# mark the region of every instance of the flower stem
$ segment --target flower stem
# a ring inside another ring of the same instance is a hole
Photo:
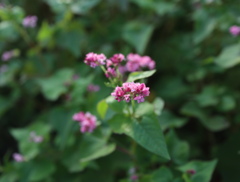
[[[134,118],[135,110],[135,101],[133,100],[131,100],[132,111],[132,115]]]

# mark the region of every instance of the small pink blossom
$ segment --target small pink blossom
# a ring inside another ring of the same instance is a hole
[[[73,115],[73,120],[78,121],[81,127],[80,131],[83,133],[88,132],[92,132],[96,127],[97,118],[95,116],[88,112],[84,113],[85,112],[80,112]]]
[[[101,88],[97,85],[92,84],[88,85],[88,88],[87,88],[89,92],[98,92],[100,89]]]
[[[114,54],[110,59],[114,65],[119,65],[125,58],[123,54],[119,53],[120,54]]]
[[[117,76],[117,74],[114,68],[108,67],[106,73],[105,74],[107,78],[111,78],[109,77],[113,78]]]
[[[3,61],[7,61],[14,57],[15,55],[13,50],[11,51],[7,51],[2,54],[2,59]]]
[[[141,56],[137,54],[129,53],[131,54],[128,54],[127,58],[127,62],[126,67],[129,72],[133,72],[143,70],[141,69],[147,68],[151,70],[155,68],[155,61],[154,61],[148,56]]]
[[[232,26],[229,28],[229,32],[234,36],[238,36],[240,33],[240,27],[235,25],[233,26]]]
[[[87,54],[85,59],[84,62],[85,63],[91,67],[95,68],[97,66],[103,65],[105,64],[106,56],[103,54],[97,54],[92,52]]]
[[[117,86],[114,91],[110,94],[115,97],[115,101],[116,100],[119,102],[123,100],[126,100],[124,101],[129,102],[131,100],[137,100],[138,103],[143,102],[145,101],[144,97],[149,96],[150,93],[149,88],[150,87],[146,87],[144,83],[140,83],[128,82],[127,83],[123,83],[122,87]]]
[[[14,153],[13,155],[13,159],[17,162],[23,162],[25,160],[23,156],[22,155],[18,153]]]
[[[191,169],[190,169],[186,171],[188,174],[194,175],[196,172],[195,170]]]
[[[137,181],[139,179],[138,175],[134,174],[130,176],[130,180],[133,181]]]
[[[33,131],[31,132],[30,133],[30,141],[34,142],[35,143],[41,143],[43,141],[43,137],[41,136],[35,135],[37,134]]]
[[[28,27],[33,28],[36,26],[38,18],[37,16],[28,16],[24,18],[22,22],[22,24],[24,27]]]

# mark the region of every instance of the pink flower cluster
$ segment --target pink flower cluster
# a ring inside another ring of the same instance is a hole
[[[92,132],[96,127],[97,118],[93,115],[88,112],[84,113],[85,112],[80,112],[73,115],[73,120],[78,121],[81,127],[80,131],[83,133],[88,132]]]
[[[240,26],[233,25],[235,26],[231,26],[229,29],[229,31],[233,36],[237,36],[240,35]]]
[[[155,61],[154,61],[148,56],[141,56],[137,54],[129,53],[131,54],[128,54],[127,58],[127,62],[126,67],[129,72],[133,72],[143,70],[141,69],[147,68],[151,70],[155,68]]]
[[[125,82],[127,83],[123,83],[122,87],[117,86],[114,91],[110,94],[115,97],[115,99],[119,102],[123,100],[126,100],[124,101],[129,102],[131,100],[137,100],[138,103],[143,102],[144,102],[144,97],[149,96],[150,93],[149,88],[150,87],[146,87],[144,83],[139,83],[129,82]]]
[[[114,54],[111,58],[107,59],[105,55],[101,53],[102,54],[97,54],[92,52],[87,54],[84,63],[94,68],[101,65],[106,65],[105,68],[105,74],[107,78],[120,78],[123,76],[119,74],[123,74],[126,72],[130,72],[141,71],[145,69],[149,69],[151,70],[155,68],[155,61],[153,60],[148,56],[139,56],[141,55],[131,53],[127,55],[127,59],[126,60],[124,55],[120,53],[116,54]],[[128,62],[125,65],[121,63],[125,60]]]
[[[103,54],[98,54],[91,52],[87,54],[85,59],[84,62],[85,63],[90,66],[94,68],[101,65],[104,65],[106,60],[106,56]]]
[[[14,153],[13,155],[13,159],[17,162],[23,162],[25,160],[23,156],[22,155],[18,153]]]
[[[7,61],[14,57],[15,55],[13,50],[9,51],[7,51],[3,53],[1,59],[2,57],[2,61]]]
[[[22,22],[22,24],[24,27],[28,27],[33,28],[36,26],[38,18],[37,16],[28,16],[24,18]]]

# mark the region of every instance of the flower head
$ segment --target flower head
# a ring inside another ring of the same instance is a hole
[[[3,61],[7,61],[11,59],[11,58],[15,56],[13,49],[12,51],[7,51],[2,54],[2,59]]]
[[[186,171],[187,173],[192,175],[196,173],[197,172],[193,169],[190,169]]]
[[[127,83],[123,83],[122,87],[117,86],[114,91],[110,94],[115,97],[115,99],[119,102],[123,100],[126,100],[124,101],[129,102],[131,100],[137,100],[138,103],[143,102],[145,101],[144,97],[149,96],[150,93],[149,88],[150,87],[146,87],[144,83],[139,83],[129,82],[125,82]]]
[[[84,113],[85,112],[80,112],[73,115],[73,120],[78,121],[81,127],[80,131],[83,133],[88,132],[92,132],[96,127],[97,118],[95,116],[88,112]]]
[[[28,16],[24,18],[22,22],[22,24],[24,27],[28,27],[33,28],[36,26],[38,18],[36,17],[38,16]]]
[[[117,76],[116,70],[114,68],[108,67],[105,74],[107,78],[111,78],[109,77],[113,78]]]
[[[109,59],[112,63],[112,64],[117,66],[118,65],[122,62],[125,58],[123,54],[119,53],[120,54],[115,54]]]
[[[17,162],[23,162],[25,160],[23,156],[22,155],[18,153],[14,153],[13,155],[13,159]]]
[[[143,68],[147,68],[151,70],[155,68],[155,61],[154,61],[148,56],[141,56],[137,54],[130,53],[129,55],[128,53],[127,60],[128,60],[126,66],[126,67],[129,72],[133,72],[142,70]]]
[[[233,27],[232,25],[229,29],[229,32],[234,36],[236,36],[240,34],[240,27],[235,25]]]
[[[97,66],[103,65],[105,64],[106,56],[103,54],[97,54],[92,52],[87,54],[85,59],[84,62],[85,63],[90,66],[94,68]]]

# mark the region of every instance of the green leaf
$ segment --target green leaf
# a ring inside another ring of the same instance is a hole
[[[170,169],[164,166],[160,168],[159,169],[154,171],[152,174],[152,181],[150,182],[172,182],[173,180],[173,175]]]
[[[148,102],[142,102],[144,103],[139,103],[137,106],[135,114],[135,118],[136,116],[137,118],[145,115],[149,115],[154,114],[154,106]]]
[[[55,31],[54,27],[51,27],[47,22],[43,22],[39,30],[37,35],[37,39],[40,45],[45,46],[50,46],[54,43],[53,40],[53,36]]]
[[[107,103],[109,108],[118,113],[123,113],[125,112],[125,108],[126,104],[125,102],[119,102],[115,100],[113,96],[110,96],[106,98],[106,103]]]
[[[76,57],[80,55],[80,53],[81,47],[80,49],[81,44],[81,40],[83,36],[81,31],[79,30],[69,30],[71,31],[63,32],[58,35],[56,40],[59,46],[70,51],[73,55],[77,56]]]
[[[131,128],[128,132],[124,132],[131,137],[138,143],[143,147],[151,152],[160,156],[166,159],[170,159],[164,137],[161,129],[157,119],[155,117],[145,116],[144,116],[141,121],[139,121],[133,120]]]
[[[30,164],[30,172],[29,181],[38,181],[42,180],[47,179],[47,177],[51,175],[55,170],[56,169],[54,165],[50,160],[46,159],[40,159],[42,160],[31,161]]]
[[[154,26],[149,24],[146,24],[142,22],[138,21],[132,21],[125,25],[123,32],[123,38],[136,49],[139,54],[143,54],[154,29]]]
[[[100,2],[100,0],[78,0],[71,4],[71,9],[73,13],[80,14],[86,14],[86,13]]]
[[[212,131],[220,131],[229,127],[229,123],[224,117],[220,116],[208,116],[207,112],[205,111],[196,104],[193,102],[189,102],[191,103],[187,103],[181,110],[182,113],[188,115],[188,116],[192,116],[198,118],[201,123],[207,128]]]
[[[192,180],[190,181],[195,182],[210,182],[212,174],[217,163],[217,160],[213,160],[208,162],[198,161],[192,161],[182,166],[178,167],[178,169],[184,173],[186,173],[187,170],[194,170],[197,172],[189,178]]]
[[[50,127],[47,125],[43,123],[39,122],[34,122],[34,123],[26,128],[20,129],[13,129],[12,128],[11,133],[14,137],[19,143],[19,148],[21,153],[26,159],[27,160],[31,159],[38,155],[38,154],[40,151],[40,145],[39,143],[35,143],[30,140],[30,133],[35,131],[36,135],[41,136],[46,140],[48,138],[49,130],[50,132]]]
[[[2,41],[6,40],[5,41],[7,40],[8,41],[13,41],[17,39],[19,35],[19,34],[16,28],[12,22],[6,21],[2,21],[4,22],[0,22],[0,40]]]
[[[97,105],[97,110],[101,118],[104,119],[106,115],[108,108],[108,104],[107,104],[105,99],[103,100],[101,100]]]
[[[162,99],[159,97],[157,97],[154,101],[153,103],[154,109],[155,114],[157,115],[161,115],[164,105],[164,103],[163,99]]]
[[[164,110],[160,116],[159,117],[159,121],[160,125],[163,130],[163,131],[170,128],[179,128],[183,126],[187,121],[187,119],[174,116],[170,111]]]
[[[122,114],[115,114],[112,118],[108,120],[108,122],[110,126],[114,132],[119,134],[126,133],[130,133],[131,131],[131,122],[132,122],[130,118]]]
[[[171,130],[167,133],[166,137],[166,141],[171,158],[173,162],[179,165],[182,164],[186,163],[188,159],[190,151],[190,148],[188,143],[179,139],[174,131],[175,130]]]
[[[74,73],[72,69],[68,69],[66,68],[58,71],[52,76],[48,78],[38,80],[38,83],[40,86],[44,96],[49,100],[57,100],[60,95],[67,92],[67,88],[64,84],[72,81],[72,78]]]
[[[224,68],[230,68],[240,63],[240,44],[235,44],[230,46],[229,46],[223,49],[220,55],[216,58],[215,63],[220,66]]]
[[[128,76],[127,82],[133,82],[137,80],[147,78],[153,75],[156,71],[157,70],[150,70],[152,71],[148,71],[134,72],[130,73],[129,78]]]
[[[67,167],[69,171],[74,172],[80,171],[84,169],[89,163],[91,161],[110,154],[111,153],[115,150],[115,144],[107,144],[107,142],[109,135],[105,136],[105,132],[99,133],[95,130],[94,133],[90,134],[86,134],[82,136],[81,140],[78,140],[76,144],[71,147],[68,147],[64,152],[62,160],[63,164]]]

